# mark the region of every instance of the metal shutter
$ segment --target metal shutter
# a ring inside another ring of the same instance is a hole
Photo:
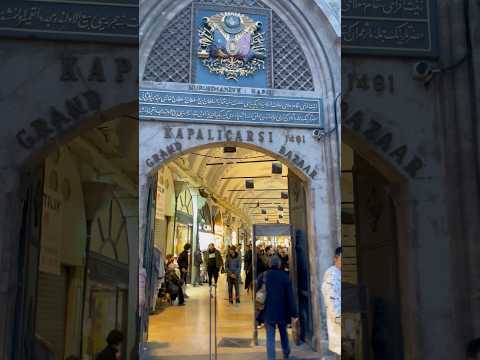
[[[65,318],[67,287],[67,278],[65,269],[63,268],[60,276],[51,274],[40,273],[38,283],[38,294],[36,320],[36,333],[49,342],[53,347],[57,359],[64,359],[65,335]]]

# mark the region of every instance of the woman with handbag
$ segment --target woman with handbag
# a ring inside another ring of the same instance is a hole
[[[228,286],[229,302],[233,305],[233,287],[235,287],[235,292],[236,304],[240,303],[239,285],[241,270],[241,259],[239,255],[236,250],[236,247],[232,245],[229,249],[229,254],[227,255],[226,264],[225,269],[226,267]]]
[[[293,289],[288,273],[281,270],[281,260],[275,256],[270,261],[270,269],[259,276],[257,284],[256,306],[259,311],[259,320],[264,322],[266,331],[267,339],[266,345],[267,349],[267,360],[275,360],[276,356],[275,351],[275,334],[277,326],[279,330],[284,359],[288,359],[291,351],[288,338],[287,325],[293,321],[297,321],[298,315],[298,311],[294,300]]]

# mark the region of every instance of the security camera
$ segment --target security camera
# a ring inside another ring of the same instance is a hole
[[[430,81],[433,75],[433,71],[432,67],[429,63],[422,61],[418,62],[413,65],[413,78],[420,81],[425,82],[425,83]]]
[[[324,134],[325,133],[321,130],[323,129],[314,129],[312,135],[315,139],[319,140]]]

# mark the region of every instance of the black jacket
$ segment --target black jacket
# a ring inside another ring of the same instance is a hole
[[[97,355],[96,360],[116,360],[116,356],[117,350],[109,345],[102,351],[102,352]]]
[[[188,251],[183,250],[185,251],[181,252],[178,258],[177,262],[180,269],[187,269],[188,271],[189,259]]]
[[[168,293],[172,294],[176,294],[179,292],[179,288],[183,287],[183,283],[176,273],[175,270],[168,270],[165,277],[166,285],[166,289]]]

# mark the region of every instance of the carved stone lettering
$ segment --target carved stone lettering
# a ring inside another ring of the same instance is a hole
[[[51,128],[46,120],[41,118],[38,118],[31,123],[31,126],[34,130],[38,138],[42,139],[47,137],[54,133],[54,129]]]
[[[239,129],[236,133],[235,141],[240,142],[242,142],[243,141],[241,132]]]
[[[375,144],[384,152],[386,152],[390,149],[393,137],[392,133],[389,132],[385,134],[378,139]]]
[[[173,129],[170,127],[165,127],[164,130],[164,137],[165,139],[169,139],[173,138]]]
[[[78,60],[78,58],[70,56],[71,57],[62,57],[61,62],[62,66],[62,70],[60,80],[64,82],[74,82],[78,81],[78,77],[76,73],[76,67]]]
[[[95,57],[92,63],[88,79],[90,81],[105,82],[105,75],[104,70],[103,63],[100,57]]]
[[[407,165],[404,169],[412,178],[415,178],[418,171],[424,167],[424,162],[417,156],[415,156]]]
[[[179,128],[177,131],[176,139],[181,139],[185,138],[183,136],[183,132],[182,128]]]
[[[402,164],[406,154],[407,154],[408,149],[409,148],[405,145],[399,147],[390,153],[390,156],[394,158],[399,165],[401,165]]]
[[[18,142],[22,147],[26,149],[30,149],[35,145],[35,141],[34,138],[27,134],[26,130],[24,129],[23,129],[16,134],[16,138]]]
[[[376,121],[372,119],[373,120],[370,120],[368,129],[364,131],[364,135],[368,141],[374,141],[378,136],[379,135],[382,128],[382,125]]]
[[[66,99],[65,105],[66,103],[67,112],[73,119],[77,120],[83,115],[87,113],[88,111],[84,106],[82,101],[80,97],[77,96],[71,99],[67,100]]]
[[[259,142],[262,143],[263,143],[265,139],[264,138],[264,132],[262,131],[260,132],[259,133]]]
[[[120,83],[124,82],[125,78],[125,75],[131,72],[132,70],[132,66],[131,61],[125,58],[117,58],[115,59],[116,67],[116,82]]]
[[[197,132],[197,134],[196,139],[199,140],[204,140],[203,133],[201,128],[199,128]]]
[[[187,131],[187,136],[188,140],[191,140],[193,136],[195,133],[194,129],[190,128],[188,128]]]
[[[62,130],[64,125],[70,123],[72,120],[59,111],[54,107],[52,106],[50,110],[51,115],[50,124],[56,128],[57,132]]]
[[[360,111],[358,111],[350,117],[345,121],[345,124],[348,125],[357,131],[361,131],[362,126],[363,122],[363,113]]]

